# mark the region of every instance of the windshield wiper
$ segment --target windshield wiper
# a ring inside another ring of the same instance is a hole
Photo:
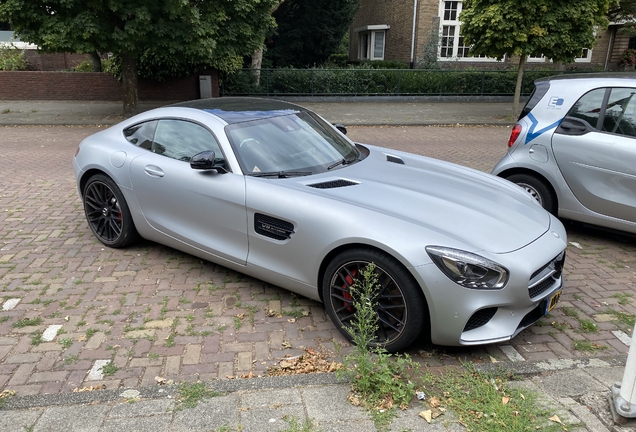
[[[249,173],[248,175],[256,177],[268,177],[287,178],[295,176],[304,176],[314,174],[310,171],[279,171],[277,172],[267,172]]]
[[[357,161],[359,157],[355,156],[352,158],[344,158],[338,161],[327,167],[327,170],[330,170],[338,166],[351,164]]]

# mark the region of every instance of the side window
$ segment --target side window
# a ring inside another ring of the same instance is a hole
[[[151,121],[139,124],[130,127],[124,130],[123,132],[127,140],[133,144],[142,148],[150,150],[154,135],[157,124],[157,121]]]
[[[205,128],[195,123],[179,120],[160,120],[157,126],[154,139],[151,147],[151,151],[164,156],[183,161],[189,162],[192,156],[203,151],[210,150],[214,151],[217,158],[222,160],[223,156],[218,143],[213,135]]]
[[[592,128],[597,129],[598,125],[598,121],[604,97],[606,92],[606,88],[600,88],[589,92],[584,95],[577,101],[568,114],[568,116],[578,118],[587,122]]]
[[[604,117],[602,130],[606,132],[615,133],[631,137],[636,137],[636,98],[633,97],[636,93],[636,89],[632,88],[613,88],[611,91]]]

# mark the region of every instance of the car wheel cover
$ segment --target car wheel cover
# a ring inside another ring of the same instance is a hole
[[[543,198],[542,196],[536,188],[526,183],[517,183],[517,185],[521,187],[536,200],[543,206],[544,202],[543,203]]]
[[[105,242],[110,243],[117,241],[121,236],[123,229],[123,217],[119,202],[113,190],[107,185],[100,181],[96,181],[87,186],[84,196],[84,206],[86,215],[89,225],[96,236]]]
[[[405,330],[407,321],[407,310],[406,301],[401,288],[398,284],[386,271],[376,264],[376,273],[380,287],[376,301],[375,309],[378,314],[378,330],[376,334],[376,342],[387,345],[399,339]],[[333,274],[330,281],[330,301],[336,318],[340,327],[351,327],[351,321],[355,313],[355,309],[352,304],[353,298],[349,290],[359,275],[369,263],[365,261],[350,261],[340,266]]]

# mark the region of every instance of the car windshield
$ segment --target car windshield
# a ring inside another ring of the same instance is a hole
[[[294,173],[313,174],[323,172],[330,169],[358,161],[359,152],[351,143],[318,117],[308,112],[297,112],[292,114],[234,124],[226,126],[226,133],[231,143],[242,169],[245,174],[263,176],[263,172],[280,174],[271,178],[290,177]]]

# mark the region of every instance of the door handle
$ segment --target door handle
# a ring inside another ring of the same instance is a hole
[[[144,170],[149,176],[154,177],[162,177],[164,176],[164,172],[159,167],[152,165],[149,165],[145,166]]]

